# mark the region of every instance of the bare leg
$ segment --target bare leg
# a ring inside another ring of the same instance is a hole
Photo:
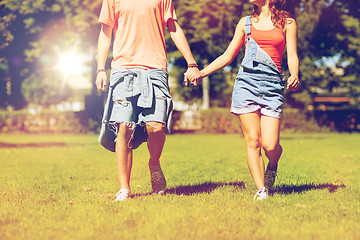
[[[120,189],[126,189],[130,190],[130,178],[132,166],[133,155],[132,150],[129,146],[129,141],[131,141],[131,134],[132,136],[134,126],[124,123],[120,123],[118,128],[118,133],[116,143],[116,148],[115,148],[117,163],[118,173],[120,185]]]
[[[155,122],[147,122],[146,127],[148,134],[148,138],[147,142],[148,150],[150,155],[149,164],[151,166],[155,166],[159,164],[159,160],[161,156],[163,148],[165,141],[165,136],[164,125],[163,123]]]
[[[251,113],[243,114],[239,115],[244,136],[246,144],[247,159],[247,163],[252,176],[256,186],[258,190],[259,189],[264,187],[264,173],[265,171],[264,166],[264,162],[261,153],[261,127],[260,122],[261,116],[259,111]]]
[[[269,167],[271,168],[275,168],[279,160],[282,153],[282,148],[280,144],[279,145],[280,131],[280,119],[275,118],[266,116],[262,116],[261,119],[261,126],[262,142],[262,146],[265,152],[265,154],[269,160]]]

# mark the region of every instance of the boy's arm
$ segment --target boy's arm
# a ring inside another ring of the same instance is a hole
[[[96,83],[95,81],[98,90],[101,91],[106,91],[107,83],[107,76],[105,70],[105,66],[109,49],[111,42],[112,32],[113,28],[107,25],[103,24],[102,25],[98,39],[98,46],[97,67],[97,72]]]
[[[188,65],[188,70],[187,68],[186,74],[188,74],[194,76],[196,80],[200,78],[201,76],[200,72],[198,68],[195,60],[192,54],[188,43],[184,33],[177,21],[172,20],[174,19],[169,19],[168,23],[168,27],[170,34],[171,37],[176,46],[181,53],[185,59]],[[184,81],[186,86],[188,83],[186,77],[185,77]],[[192,84],[194,85],[198,85],[197,81],[193,81]]]

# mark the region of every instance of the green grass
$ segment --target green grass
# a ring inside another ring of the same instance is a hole
[[[168,135],[162,159],[162,166],[168,182],[168,193],[164,196],[151,195],[150,178],[147,165],[148,156],[146,145],[142,145],[134,154],[134,160],[131,184],[135,197],[125,202],[117,203],[112,201],[118,189],[115,158],[114,154],[103,149],[97,142],[97,136],[91,135],[0,135],[0,239],[196,239],[360,239],[360,170],[360,134],[291,134],[283,134],[281,142],[284,150],[273,195],[265,201],[254,201],[255,187],[246,164],[244,142],[240,135]]]

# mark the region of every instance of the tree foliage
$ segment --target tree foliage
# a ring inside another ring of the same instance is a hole
[[[49,70],[57,64],[58,54],[73,50],[93,55],[96,49],[96,45],[99,28],[97,21],[101,5],[101,0],[0,0],[0,32],[1,36],[0,49],[3,53],[0,57],[0,101],[3,105],[6,94],[6,83],[11,79],[12,91],[12,99],[7,101],[17,108],[23,107],[30,99],[27,93],[21,94],[21,83],[27,84],[36,79],[40,82],[54,80],[58,76],[51,76]],[[341,94],[352,97],[354,106],[359,106],[360,84],[360,20],[359,0],[294,0],[287,2],[286,8],[296,17],[298,29],[298,51],[300,62],[300,70],[301,88],[297,93],[286,92],[286,97],[288,104],[298,107],[304,107],[311,102],[311,97],[320,89],[325,90],[330,94],[340,90]],[[180,25],[182,26],[194,55],[201,68],[208,64],[225,51],[233,36],[236,25],[241,17],[251,14],[253,5],[245,1],[217,0],[173,0]],[[213,106],[228,106],[230,102],[232,86],[241,60],[244,52],[243,48],[239,53],[236,59],[224,70],[210,76],[210,94]],[[182,85],[183,73],[186,69],[186,63],[172,42],[167,34],[166,38],[172,77],[176,78]],[[201,88],[175,88],[184,99],[196,101],[202,94]],[[284,75],[288,76],[286,53],[282,63]],[[331,59],[336,64],[329,64]]]
[[[252,5],[242,1],[220,0],[174,0],[178,20],[188,40],[194,56],[197,60],[199,66],[203,67],[212,61],[221,54],[222,54],[230,42],[233,36],[235,28],[243,13],[250,14]],[[223,103],[228,102],[231,96],[231,91],[232,81],[227,77],[233,75],[239,60],[234,60],[228,69],[227,76],[225,72],[220,72],[216,73],[210,77],[210,96],[213,102]],[[182,81],[182,74],[186,69],[186,64],[174,45],[168,40],[169,57],[173,59],[175,66],[179,68],[175,75],[179,80],[180,85]],[[201,88],[186,88],[180,90],[185,99],[189,100],[195,97],[200,97],[202,93]],[[223,81],[228,78],[231,81]],[[221,106],[225,104],[215,104]],[[242,53],[238,55],[241,57]]]
[[[360,57],[360,31],[359,10],[358,5],[360,1],[338,0],[332,1],[324,1],[319,5],[317,14],[318,18],[313,30],[309,39],[305,41],[307,46],[301,43],[303,38],[299,37],[299,50],[300,54],[302,79],[306,81],[304,90],[306,90],[310,95],[314,95],[318,94],[319,90],[323,93],[332,95],[337,94],[351,97],[354,108],[358,106],[360,90],[359,86],[360,80],[360,69],[359,65]],[[307,26],[306,21],[297,23],[301,26]],[[329,64],[329,60],[336,58],[336,63]],[[306,19],[308,15],[314,15],[301,13]],[[300,28],[299,35],[304,34]],[[313,64],[309,67],[309,62]]]
[[[97,19],[101,5],[101,0],[94,1],[86,0],[55,0],[51,1],[45,0],[2,0],[0,3],[2,15],[1,21],[7,23],[5,29],[0,28],[4,41],[1,45],[4,50],[4,57],[1,57],[0,63],[2,67],[1,75],[2,79],[10,77],[12,88],[12,97],[11,101],[15,108],[22,108],[27,102],[32,101],[28,96],[25,101],[23,93],[21,94],[21,85],[25,79],[37,80],[42,83],[45,80],[56,79],[58,72],[53,70],[53,77],[48,73],[44,74],[44,72],[52,70],[58,63],[60,54],[73,51],[76,47],[77,52],[85,52],[93,55],[96,47],[97,23]],[[6,94],[1,92],[0,99]],[[56,84],[51,80],[51,84]]]
[[[286,7],[296,18],[298,29],[298,51],[300,62],[301,79],[302,85],[297,93],[286,92],[287,103],[296,107],[304,107],[311,102],[311,97],[314,93],[313,89],[324,88],[330,93],[340,87],[348,88],[348,95],[353,97],[355,107],[358,101],[359,89],[359,49],[359,1],[345,0],[296,0],[287,2]],[[189,41],[193,53],[202,66],[210,62],[223,53],[232,38],[235,27],[240,18],[251,13],[252,5],[238,1],[217,1],[207,0],[193,1],[189,0],[183,1],[179,0],[175,2],[178,17]],[[223,101],[230,96],[229,91],[232,87],[232,83],[236,74],[240,60],[243,56],[243,49],[238,56],[226,70],[210,76],[212,99]],[[288,76],[287,60],[285,52],[282,64],[284,75]],[[182,67],[184,63],[178,54],[173,54],[174,58],[180,59],[174,63]],[[334,66],[329,66],[329,60],[338,57],[338,64]],[[194,95],[194,91],[192,88],[189,95]],[[200,95],[201,91],[195,93]],[[339,74],[343,71],[343,75]]]
[[[53,104],[56,104],[67,99],[67,98],[71,96],[71,90],[66,84],[61,77],[56,79],[50,74],[45,74],[40,77],[34,73],[27,78],[22,82],[21,91],[26,101],[33,104],[47,107]]]

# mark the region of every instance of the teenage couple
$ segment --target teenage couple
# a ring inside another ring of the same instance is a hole
[[[150,157],[149,162],[152,189],[154,193],[163,194],[166,189],[166,181],[159,162],[171,118],[172,104],[168,83],[166,47],[164,33],[166,26],[172,40],[187,62],[188,68],[185,74],[185,85],[188,81],[195,86],[201,84],[201,79],[230,64],[245,43],[245,54],[235,81],[232,97],[231,112],[239,117],[246,144],[248,166],[257,189],[254,199],[260,200],[268,198],[269,192],[275,181],[279,159],[283,150],[279,143],[280,123],[284,99],[283,94],[285,88],[292,91],[298,88],[299,61],[297,54],[297,31],[295,18],[283,9],[286,0],[250,0],[254,5],[253,13],[249,16],[241,18],[237,26],[232,40],[224,53],[200,71],[193,57],[185,36],[177,20],[172,0],[103,0],[99,21],[101,28],[98,40],[98,52],[96,85],[99,91],[106,91],[109,83],[108,96],[105,107],[99,141],[107,149],[116,153],[120,189],[115,196],[115,201],[124,201],[131,196],[130,179],[133,157],[133,150],[146,141]],[[281,73],[281,61],[286,42],[290,76],[286,81]],[[113,59],[111,63],[111,76],[108,84],[105,65],[111,43],[113,44]],[[261,149],[263,149],[269,162],[265,170]]]

